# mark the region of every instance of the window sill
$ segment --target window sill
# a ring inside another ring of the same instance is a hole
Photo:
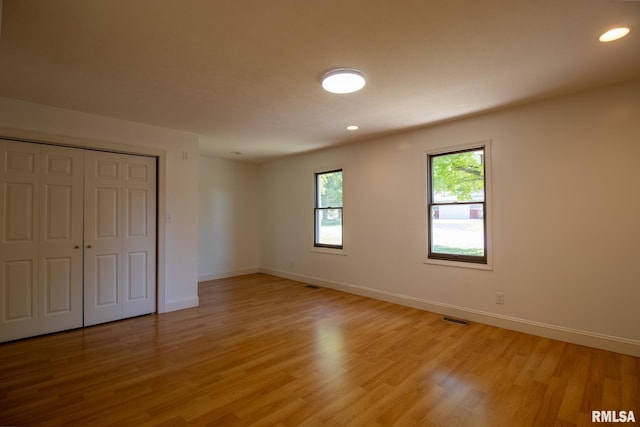
[[[346,256],[347,252],[343,249],[332,248],[316,247],[312,247],[310,251],[312,252],[319,253],[334,255]]]
[[[493,268],[491,262],[487,264],[483,264],[467,262],[454,261],[434,259],[426,259],[423,264],[429,264],[461,268],[477,269],[478,270],[493,271]]]

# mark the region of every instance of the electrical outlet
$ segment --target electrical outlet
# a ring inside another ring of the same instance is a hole
[[[503,305],[504,305],[504,293],[502,292],[496,292],[496,304]]]

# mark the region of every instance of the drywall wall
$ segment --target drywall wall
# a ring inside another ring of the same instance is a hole
[[[254,164],[201,156],[200,161],[199,202],[199,242],[198,279],[202,281],[255,272],[259,271],[260,259],[260,239],[259,178],[259,166]]]
[[[198,166],[198,136],[188,133],[82,113],[4,98],[0,98],[0,135],[4,137],[19,137],[38,141],[59,143],[112,150],[155,155],[159,160],[159,187],[158,283],[158,308],[160,312],[189,307],[198,305],[197,280]]]
[[[640,356],[640,262],[640,189],[640,81],[635,81],[373,140],[277,161],[261,166],[262,230],[261,251],[262,271],[475,320]],[[425,154],[426,150],[491,140],[493,181],[491,210],[493,269],[489,271],[426,264]],[[344,166],[344,208],[345,254],[335,255],[311,251],[313,231],[313,171],[336,166]],[[504,305],[495,304],[495,292],[504,292]]]

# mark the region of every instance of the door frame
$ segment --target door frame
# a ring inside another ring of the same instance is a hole
[[[153,147],[132,145],[105,141],[73,137],[37,132],[6,128],[0,128],[0,138],[20,142],[33,143],[83,149],[87,149],[124,154],[148,156],[156,158],[156,237],[156,307],[157,313],[166,313],[166,221],[162,220],[166,217],[166,183],[167,151]]]

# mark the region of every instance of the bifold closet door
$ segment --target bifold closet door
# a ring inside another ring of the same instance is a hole
[[[82,277],[83,261],[82,249],[83,229],[83,151],[68,148],[0,140],[0,210],[2,214],[0,256],[0,341],[8,340],[79,327],[83,325]]]
[[[84,275],[84,326],[155,312],[156,308],[155,284],[156,280],[156,166],[154,158],[120,154],[87,151],[85,155],[85,224],[84,247],[85,260]]]
[[[153,158],[13,141],[0,140],[0,342],[100,323],[156,312],[156,162]]]

